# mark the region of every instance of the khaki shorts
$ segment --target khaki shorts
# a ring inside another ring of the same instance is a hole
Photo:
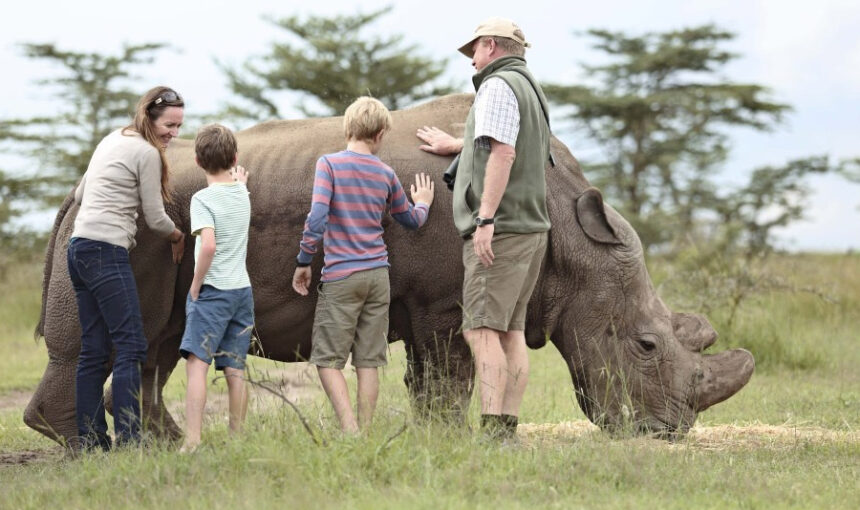
[[[473,239],[466,240],[463,249],[463,261],[465,270],[463,292],[463,312],[462,331],[483,328],[488,328],[503,332],[512,331],[524,331],[527,306],[537,281],[547,245],[547,232],[527,234],[501,234],[494,237],[492,243],[494,258],[493,264],[488,268],[484,266],[474,252]]]
[[[312,334],[312,348],[310,362],[321,367],[343,369],[350,353],[352,353],[352,364],[359,368],[372,368],[386,365],[387,336],[389,319],[390,289],[388,267],[356,272],[344,279],[319,284],[318,295]]]

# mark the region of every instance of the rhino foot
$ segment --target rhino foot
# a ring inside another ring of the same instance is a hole
[[[75,382],[76,362],[57,359],[51,359],[37,389],[26,409],[23,417],[25,424],[49,438],[65,446],[72,446],[77,437],[77,429],[75,409]]]

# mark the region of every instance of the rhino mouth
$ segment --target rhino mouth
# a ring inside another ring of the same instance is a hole
[[[636,431],[637,435],[670,441],[674,441],[683,438],[690,428],[689,425],[681,424],[675,424],[671,425],[655,418],[650,418],[636,423]]]
[[[693,407],[676,401],[674,405],[668,405],[659,409],[653,409],[649,412],[637,413],[632,429],[636,435],[650,437],[672,441],[683,437],[689,431],[698,416]]]
[[[613,418],[604,415],[602,419],[595,421],[603,430],[613,436],[621,438],[630,436],[643,437],[673,441],[683,438],[691,427],[696,415],[693,413],[689,416],[685,414],[683,418],[671,420],[652,415],[637,416],[635,420],[630,420],[620,416]]]

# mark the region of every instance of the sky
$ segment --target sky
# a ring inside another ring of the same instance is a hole
[[[456,52],[482,20],[490,16],[510,17],[520,25],[532,46],[526,56],[533,73],[542,81],[573,84],[588,80],[579,64],[599,62],[600,56],[581,33],[593,27],[636,34],[713,23],[738,35],[726,47],[740,56],[720,72],[728,80],[766,85],[771,90],[770,100],[793,106],[784,124],[768,134],[739,129],[731,131],[732,154],[718,181],[728,185],[742,181],[753,168],[783,164],[792,159],[825,154],[836,160],[860,156],[860,29],[860,3],[856,0],[819,0],[811,3],[794,0],[605,0],[598,2],[560,2],[556,0],[465,2],[457,0],[403,1],[363,0],[361,13],[393,4],[393,11],[372,25],[371,32],[403,35],[407,44],[416,44],[423,55],[437,59],[448,59],[447,78],[470,92],[471,61]],[[0,18],[0,67],[4,70],[0,86],[0,118],[22,117],[53,112],[59,105],[35,82],[56,74],[59,68],[23,58],[18,43],[55,43],[61,50],[118,53],[123,43],[167,42],[171,47],[156,54],[156,65],[136,67],[143,90],[157,84],[171,85],[185,96],[187,113],[212,113],[231,98],[226,80],[214,59],[237,68],[249,57],[265,54],[273,42],[287,40],[287,34],[265,18],[357,13],[355,1],[327,0],[323,2],[243,0],[176,1],[165,3],[130,3],[103,0],[43,1],[13,3]],[[860,186],[833,176],[815,178],[806,219],[778,232],[780,246],[791,250],[840,251],[860,249]],[[593,155],[596,147],[556,121],[553,129],[577,157]],[[301,116],[285,104],[285,116]]]

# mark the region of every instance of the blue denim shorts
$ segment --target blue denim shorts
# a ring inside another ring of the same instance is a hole
[[[180,348],[181,355],[186,359],[190,353],[210,365],[214,357],[216,369],[221,370],[227,367],[243,370],[250,342],[254,321],[254,305],[251,287],[236,289],[222,290],[209,285],[203,285],[197,300],[193,302],[189,294],[186,300],[186,324]]]

